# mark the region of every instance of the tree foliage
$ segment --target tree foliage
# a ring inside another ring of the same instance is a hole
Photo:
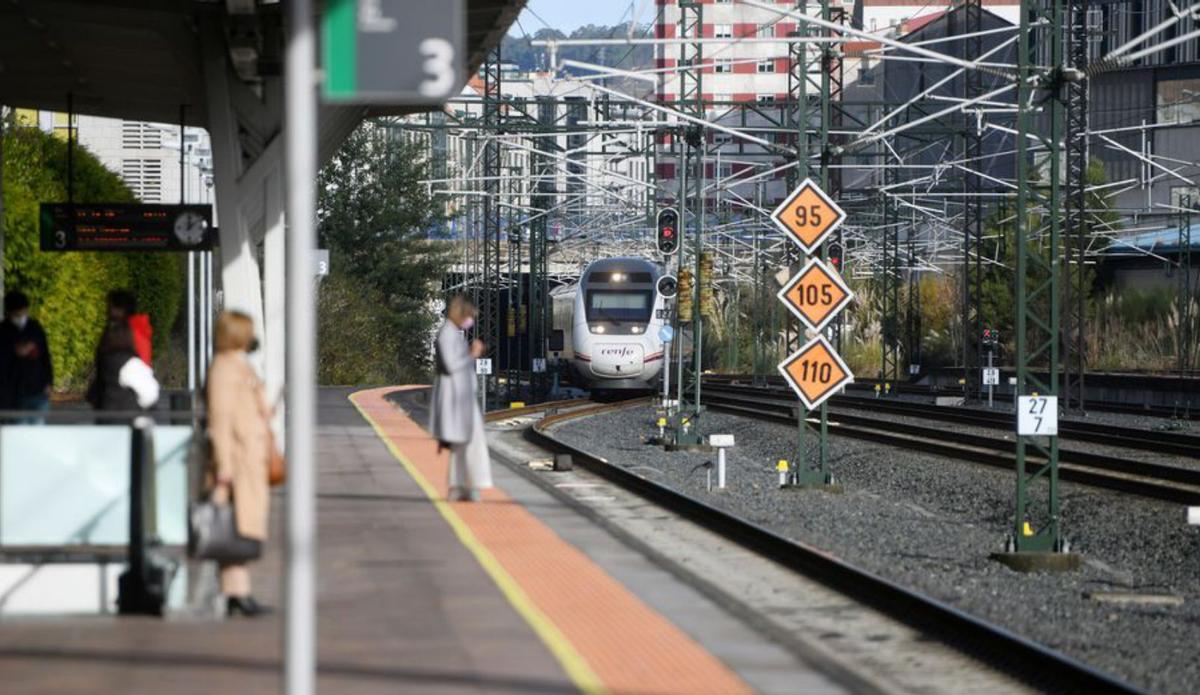
[[[183,287],[181,260],[173,254],[49,253],[40,252],[39,204],[66,201],[67,143],[34,127],[16,126],[9,122],[4,129],[5,290],[19,289],[30,295],[32,313],[45,325],[56,371],[57,385],[62,390],[81,390],[90,374],[93,351],[104,321],[105,295],[112,289],[127,288],[136,292],[155,329],[155,356],[164,356],[169,347],[169,334],[178,311]],[[82,146],[76,145],[74,155],[74,201],[79,202],[136,202],[136,198],[119,177]]]
[[[323,383],[357,383],[414,381],[428,378],[430,359],[430,333],[436,317],[432,307],[447,258],[427,234],[441,216],[441,206],[422,182],[428,172],[422,149],[392,137],[387,129],[368,122],[357,128],[318,176],[318,233],[322,247],[330,249],[332,274],[323,287],[319,319],[320,352],[320,377]]]

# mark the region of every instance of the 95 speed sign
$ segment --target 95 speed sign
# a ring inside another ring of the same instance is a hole
[[[1025,436],[1056,436],[1058,427],[1057,396],[1036,396],[1018,396],[1018,435]]]

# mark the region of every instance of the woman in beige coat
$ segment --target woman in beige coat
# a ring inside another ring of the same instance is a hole
[[[270,412],[261,383],[246,357],[255,344],[253,323],[248,315],[228,310],[218,317],[215,335],[216,354],[209,370],[207,388],[208,430],[213,452],[214,502],[226,503],[232,498],[239,535],[265,542],[267,536],[269,507],[268,464],[272,440],[269,427]],[[255,616],[267,610],[251,597],[250,575],[245,565],[221,565],[221,585],[228,615]]]

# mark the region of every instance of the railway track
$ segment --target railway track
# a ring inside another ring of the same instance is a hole
[[[1012,439],[977,435],[951,428],[935,427],[845,412],[845,406],[876,409],[875,399],[836,399],[831,399],[830,433],[1011,470],[1015,465]],[[1200,470],[1148,462],[1060,446],[1059,479],[1189,506],[1200,503]],[[796,400],[784,394],[771,391],[710,387],[702,392],[704,404],[709,407],[776,422],[794,424]],[[945,409],[932,415],[950,422],[994,428],[997,421],[990,417],[974,419],[960,409]],[[1153,443],[1125,432],[1117,432],[1105,441],[1138,448],[1148,447]],[[923,410],[909,409],[892,402],[877,408],[881,411],[923,417]],[[1072,437],[1080,441],[1097,443],[1102,434],[1078,432]],[[1198,455],[1190,442],[1180,441],[1172,445],[1192,456]],[[1009,417],[1005,428],[1012,429]]]
[[[644,402],[640,400],[622,404],[608,404],[547,415],[527,431],[529,439],[551,451],[570,454],[575,464],[732,542],[825,585],[906,624],[930,634],[996,668],[1008,672],[1038,688],[1053,691],[1137,692],[1133,687],[1101,671],[1007,629],[915,591],[808,544],[790,538],[656,482],[556,438],[552,431],[554,426],[573,419]]]
[[[1059,436],[1063,439],[1077,439],[1088,443],[1190,457],[1200,459],[1200,436],[1181,432],[1159,431],[1088,422],[1059,419]],[[945,406],[884,398],[844,395],[831,398],[831,406],[872,411],[1012,432],[1014,425],[1014,415],[1007,411],[992,411],[966,407]],[[711,392],[724,395],[770,395],[781,400],[795,402],[793,392],[782,386],[753,387],[749,386],[708,384],[704,388]]]
[[[1156,417],[1167,419],[1196,421],[1200,419],[1200,408],[1194,408],[1148,405],[1138,405],[1123,403],[1093,400],[1088,401],[1087,410],[1097,412]],[[940,388],[902,383],[893,383],[890,388],[897,393],[931,398],[936,397],[963,397],[962,389]],[[747,375],[710,375],[705,377],[705,382],[717,385],[747,385],[754,382],[754,377]],[[858,379],[847,389],[862,392],[870,392],[879,381],[872,379]],[[773,375],[758,378],[773,386],[785,387],[783,380]],[[1011,394],[998,393],[993,397],[997,402],[1012,403]]]

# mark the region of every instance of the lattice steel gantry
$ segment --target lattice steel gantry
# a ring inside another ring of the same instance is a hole
[[[1062,210],[1062,145],[1067,102],[1066,83],[1070,77],[1064,66],[1064,0],[1023,0],[1018,45],[1017,194],[1016,213],[1016,340],[1017,396],[1058,396],[1060,383],[1060,285]],[[1078,565],[1078,556],[1068,554],[1061,526],[1058,470],[1059,445],[1058,436],[1016,435],[1016,506],[1008,550],[1016,552],[996,557],[1019,569],[1025,559],[1047,569],[1065,569]],[[1030,142],[1035,141],[1045,156],[1045,177],[1036,175]],[[1049,64],[1049,68],[1038,67],[1039,51]],[[1035,42],[1033,24],[1041,23]],[[1040,116],[1044,127],[1038,128],[1034,118]],[[1041,368],[1047,373],[1045,379],[1038,373]]]
[[[494,394],[502,334],[500,323],[501,252],[500,243],[501,229],[500,204],[501,150],[498,138],[501,122],[501,66],[500,49],[498,45],[488,55],[484,62],[483,123],[486,129],[484,144],[483,169],[483,226],[482,243],[483,279],[479,309],[479,331],[476,335],[487,345],[484,357],[493,359],[493,375],[485,378],[485,388],[489,394]]]

